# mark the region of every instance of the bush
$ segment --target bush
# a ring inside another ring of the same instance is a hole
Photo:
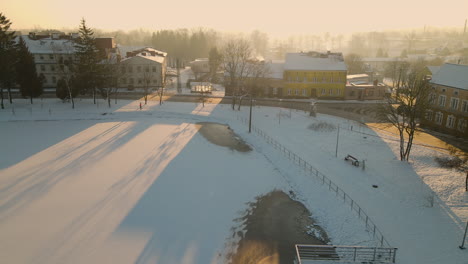
[[[310,125],[309,126],[308,128],[314,131],[317,131],[328,132],[332,131],[336,129],[336,126],[332,124],[323,121],[319,121],[321,122],[314,123]]]

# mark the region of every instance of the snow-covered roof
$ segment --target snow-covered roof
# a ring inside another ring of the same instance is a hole
[[[156,62],[161,64],[164,63],[165,58],[160,56],[147,56],[140,54],[137,55],[132,57],[126,58],[121,61],[123,64],[123,62],[127,62],[128,63],[129,61],[136,60],[138,61],[139,59],[142,63],[145,60]]]
[[[75,52],[75,42],[69,39],[60,39],[44,38],[35,40],[28,37],[28,35],[23,35],[22,37],[26,44],[29,50],[33,54],[52,54],[56,53],[61,54],[71,54]],[[19,37],[17,37],[16,41],[19,41]]]
[[[283,79],[284,67],[285,62],[283,61],[271,61],[266,64],[266,65],[268,68],[269,73],[269,77],[275,79]]]
[[[353,74],[351,75],[347,75],[347,79],[360,78],[367,78],[370,76],[367,74]]]
[[[365,57],[367,58],[362,58],[362,61],[365,62],[387,62],[402,61],[402,59],[401,58],[391,57]]]
[[[340,59],[335,56],[331,56],[321,57],[311,56],[307,53],[286,53],[286,60],[284,66],[284,70],[295,70],[332,71],[346,71],[347,68],[343,60]]]
[[[432,77],[431,83],[446,86],[457,88],[465,90],[468,90],[468,65],[452,64],[447,63],[441,66],[438,72],[435,73]]]
[[[431,73],[433,75],[439,71],[441,67],[442,66],[427,66],[428,69]]]
[[[117,48],[122,57],[127,57],[127,53],[135,52],[138,53],[147,52],[151,53],[152,52],[160,56],[164,56],[163,57],[167,56],[167,53],[162,51],[157,50],[153,48],[145,46],[127,46],[117,45]]]

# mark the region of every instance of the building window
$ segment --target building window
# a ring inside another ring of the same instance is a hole
[[[429,121],[432,121],[433,117],[433,112],[431,110],[427,110],[429,111],[426,111],[425,115],[425,119]]]
[[[152,68],[153,73],[154,72],[156,72],[156,67],[154,65]]]
[[[329,89],[329,95],[332,96],[333,94],[333,89]]]
[[[275,86],[273,89],[273,94],[276,95],[277,93],[277,89]]]
[[[40,55],[40,59],[43,60],[44,59],[43,55]]]
[[[133,72],[133,67],[132,66],[128,66],[128,72],[131,73]]]
[[[145,68],[145,72],[148,72],[146,73],[150,72],[149,66],[146,66]]]
[[[437,95],[433,93],[431,93],[429,97],[429,103],[431,104],[435,104]]]
[[[451,104],[450,102],[451,109],[456,110],[458,110],[458,106],[459,100],[458,98],[451,98]]]
[[[450,128],[454,128],[455,124],[455,120],[456,120],[454,116],[453,115],[449,115],[447,118],[446,127]]]
[[[153,83],[156,84],[157,82],[157,80],[155,79],[153,79]]]
[[[435,123],[441,125],[442,123],[443,118],[443,114],[441,112],[437,112],[435,116]]]
[[[50,66],[52,72],[55,71],[55,66],[53,65]]]
[[[445,95],[440,95],[439,98],[439,106],[441,107],[445,107],[446,97]]]
[[[45,71],[45,65],[40,65],[40,67],[41,71]]]
[[[322,87],[321,94],[324,95],[326,94],[326,90],[323,88]]]
[[[463,100],[462,102],[462,106],[461,111],[464,112],[468,112],[468,102],[467,100]]]
[[[137,72],[141,72],[141,66],[137,66]]]
[[[299,89],[295,89],[295,94],[296,96],[299,95]]]
[[[290,95],[291,95],[291,89],[288,89],[287,94]]]
[[[54,85],[57,81],[56,77],[54,76],[52,76],[52,83],[54,83]]]
[[[126,78],[122,78],[122,80],[121,78],[122,84],[126,84],[127,83],[127,79]]]
[[[122,66],[121,69],[121,73],[124,74],[126,73],[126,66]]]
[[[337,91],[339,96],[341,96],[341,89],[338,89]]]
[[[53,54],[49,54],[49,59],[53,60],[54,59],[54,55]]]
[[[142,79],[138,79],[138,84],[142,84]]]
[[[466,129],[468,124],[468,120],[460,119],[459,118],[458,123],[457,130],[461,132],[465,132]]]
[[[302,91],[302,95],[304,96],[308,96],[307,95],[306,89],[303,89]]]

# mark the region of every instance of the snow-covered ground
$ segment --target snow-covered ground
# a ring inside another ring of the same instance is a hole
[[[233,111],[226,105],[165,102],[162,106],[150,101],[140,112],[139,101],[120,101],[109,110],[102,101],[94,106],[90,100],[78,100],[74,110],[67,104],[52,100],[36,100],[32,107],[24,100],[16,100],[13,108],[7,104],[7,109],[0,111],[0,238],[0,259],[7,263],[223,263],[225,253],[233,241],[231,228],[239,215],[255,197],[276,189],[290,191],[309,208],[317,222],[326,230],[335,245],[375,245],[370,232],[366,231],[364,223],[332,192],[302,171],[256,134],[250,134],[238,117],[247,117],[248,109]],[[467,195],[463,190],[463,174],[454,171],[438,168],[432,157],[443,154],[416,145],[411,164],[399,162],[395,155],[397,145],[393,138],[347,120],[323,115],[313,118],[302,112],[255,106],[253,117],[254,124],[325,174],[353,198],[374,221],[391,245],[398,248],[397,263],[457,263],[468,264],[468,252],[459,249],[467,216]],[[254,148],[253,152],[242,153],[212,144],[198,133],[196,123],[205,121],[227,124]],[[347,153],[367,162],[365,170],[353,166],[343,160]],[[330,129],[310,130],[310,124],[325,122]],[[340,128],[338,157],[335,157],[338,124]],[[433,190],[436,195],[434,208],[429,206]]]

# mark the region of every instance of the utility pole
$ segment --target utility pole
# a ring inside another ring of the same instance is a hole
[[[340,126],[338,126],[337,135],[336,147],[336,151],[335,155],[337,158],[338,148],[339,140]]]
[[[252,116],[252,112],[253,98],[254,97],[250,96],[250,106],[249,121],[249,133],[251,133]]]
[[[463,239],[461,246],[458,247],[461,249],[465,249],[464,245],[465,243],[467,233],[468,227],[468,220],[467,222],[464,234]]]

